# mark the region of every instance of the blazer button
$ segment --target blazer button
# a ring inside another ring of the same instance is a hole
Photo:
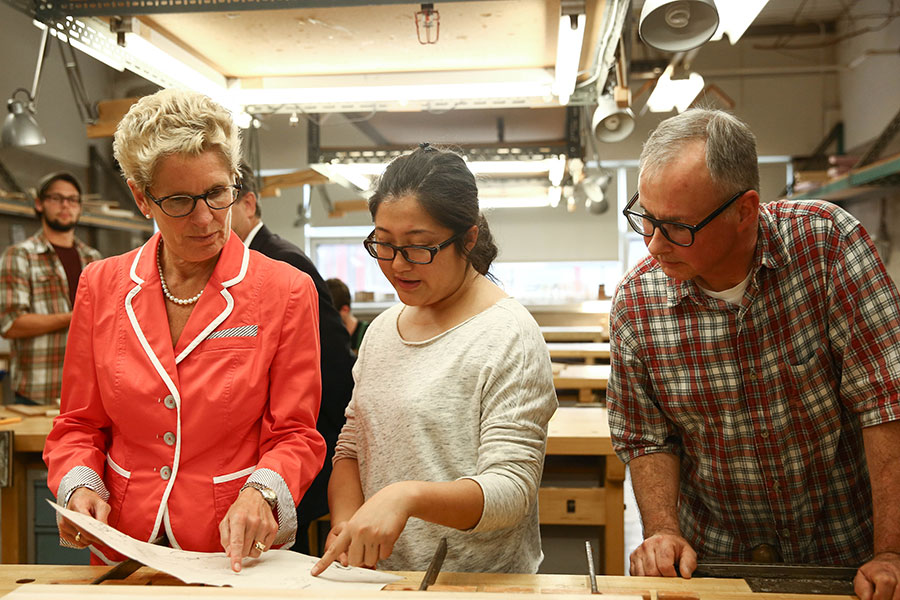
[[[175,435],[171,432],[166,432],[163,437],[164,441],[167,445],[171,446],[175,443],[176,439]]]
[[[167,395],[164,400],[164,404],[167,408],[172,409],[176,407],[176,403],[173,395]]]
[[[170,479],[171,475],[171,469],[169,466],[165,466],[160,469],[160,475],[161,479],[166,480]]]

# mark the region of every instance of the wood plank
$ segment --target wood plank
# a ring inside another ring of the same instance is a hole
[[[138,101],[139,97],[129,97],[120,99],[102,100],[97,103],[98,114],[99,118],[95,124],[89,124],[85,127],[88,139],[113,136],[119,123],[134,103]]]
[[[610,358],[610,342],[546,342],[551,359],[584,359],[589,365],[598,360],[604,360],[608,361]]]
[[[579,325],[577,326],[541,326],[540,329],[546,342],[608,342],[609,340],[607,328],[602,325]]]
[[[608,422],[608,413],[606,407],[596,406],[581,406],[577,407],[559,407],[548,424],[548,439],[546,453],[552,455],[595,455],[602,456],[615,455],[611,443]]]

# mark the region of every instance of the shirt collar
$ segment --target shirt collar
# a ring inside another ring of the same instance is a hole
[[[762,266],[773,270],[778,269],[790,263],[789,251],[783,239],[776,226],[775,218],[768,205],[762,203],[759,207],[758,232],[757,245],[754,258],[754,263],[751,269],[752,281]],[[678,304],[684,299],[693,295],[702,295],[702,290],[692,281],[682,281],[667,277],[667,300],[670,307]]]
[[[263,222],[260,220],[257,225],[252,228],[243,243],[248,247],[250,246],[253,240],[258,232],[263,226]]]

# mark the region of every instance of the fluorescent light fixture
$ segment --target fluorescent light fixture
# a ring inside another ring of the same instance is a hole
[[[579,69],[581,53],[585,30],[586,14],[573,15],[563,14],[560,19],[558,33],[555,72],[554,93],[558,96],[560,105],[567,105],[574,90]]]
[[[250,88],[235,87],[229,90],[229,96],[242,105],[290,105],[292,110],[307,104],[321,104],[374,102],[399,103],[485,99],[544,98],[552,94],[553,78],[544,69],[509,69],[503,70],[375,74],[346,76],[267,77],[256,81],[260,87]]]
[[[734,1],[717,2],[717,8],[719,15],[719,25],[711,40],[716,41],[722,39],[723,35],[727,33],[730,44],[735,45],[768,2],[768,0],[742,0]]]
[[[493,175],[508,174],[512,175],[547,174],[553,184],[554,177],[561,181],[567,160],[563,154],[555,157],[536,160],[521,160],[467,161],[467,166],[474,175]],[[323,174],[334,182],[343,185],[349,184],[358,190],[363,191],[370,189],[373,180],[383,172],[388,163],[380,162],[356,162],[350,163],[311,164],[311,167]]]
[[[158,35],[154,35],[153,41],[149,41],[140,35],[130,32],[125,34],[126,40],[126,50],[132,55],[140,60],[156,65],[161,70],[165,71],[173,79],[186,88],[203,93],[220,102],[225,102],[225,79],[219,75],[213,79],[205,68],[201,71],[196,65],[189,65],[185,60],[185,56],[176,57],[161,47],[171,43]]]
[[[685,79],[671,79],[674,69],[670,64],[659,78],[651,95],[648,99],[646,105],[651,112],[668,112],[676,108],[679,113],[687,109],[704,87],[704,80],[702,76],[693,72]]]

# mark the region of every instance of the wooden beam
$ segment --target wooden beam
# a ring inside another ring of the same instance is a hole
[[[301,171],[297,171],[290,173],[263,177],[262,182],[262,188],[260,191],[260,196],[265,197],[280,196],[281,188],[301,186],[307,184],[314,185],[318,185],[328,183],[329,179],[324,175],[312,169],[306,169]]]
[[[118,124],[133,104],[139,100],[138,96],[126,98],[100,101],[97,106],[99,117],[95,124],[86,126],[88,138],[110,137],[114,134]]]

